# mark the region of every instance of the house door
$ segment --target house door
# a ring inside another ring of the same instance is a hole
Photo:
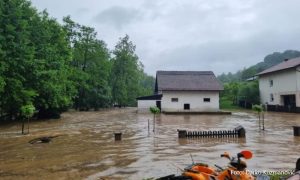
[[[292,108],[296,106],[296,102],[295,95],[283,95],[284,105],[284,106],[288,107],[292,107]]]
[[[161,101],[156,101],[156,105],[161,111]]]
[[[184,104],[184,110],[190,110],[190,104]]]

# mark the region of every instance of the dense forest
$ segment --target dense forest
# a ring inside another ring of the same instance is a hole
[[[105,42],[99,39],[96,32],[93,28],[76,23],[68,16],[63,19],[62,25],[55,19],[51,18],[46,11],[38,12],[31,4],[29,0],[4,0],[0,2],[0,80],[0,115],[2,119],[19,119],[21,109],[30,106],[37,110],[35,115],[40,118],[59,117],[60,113],[70,108],[74,108],[78,110],[84,110],[104,108],[113,106],[115,104],[123,106],[134,106],[136,103],[135,98],[141,95],[147,95],[152,93],[154,82],[154,78],[144,73],[143,66],[135,52],[135,45],[130,40],[128,35],[119,39],[119,41],[113,50],[108,49]]]
[[[263,61],[235,73],[230,73],[224,74],[224,73],[218,76],[218,79],[222,82],[224,86],[224,90],[221,94],[221,107],[225,108],[229,108],[233,105],[237,105],[246,106],[249,108],[251,107],[251,104],[259,104],[259,91],[258,80],[253,79],[249,81],[246,80],[253,78],[258,73],[270,67],[280,63],[287,59],[295,58],[296,57],[300,57],[300,51],[292,50],[287,50],[282,53],[279,52],[275,52],[266,56]]]

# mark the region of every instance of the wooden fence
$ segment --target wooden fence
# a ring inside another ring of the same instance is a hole
[[[228,137],[234,137],[243,138],[246,136],[246,132],[244,128],[242,126],[238,126],[232,130],[228,130],[210,131],[193,131],[181,130],[177,130],[178,132],[178,137],[181,138],[194,138],[211,137],[219,138]]]

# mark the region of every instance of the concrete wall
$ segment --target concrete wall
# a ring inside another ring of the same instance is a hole
[[[139,100],[137,101],[138,107],[138,112],[149,112],[149,108],[153,106],[156,106],[156,100]]]
[[[219,111],[219,92],[217,91],[163,91],[163,95],[161,103],[162,111],[168,112],[179,111],[197,111],[201,112],[210,111]],[[184,104],[187,104],[185,103],[190,104],[190,110],[184,110]],[[204,102],[203,98],[210,98],[210,102]],[[178,98],[178,102],[172,102],[171,99],[174,98]]]
[[[300,105],[300,94],[299,90],[300,86],[300,76],[299,72],[295,71],[295,69],[289,69],[291,70],[286,70],[268,74],[259,77],[259,87],[261,103],[263,104],[267,103],[271,105],[284,105],[284,103],[281,97],[281,95],[286,95],[295,94],[296,96],[296,106],[299,107]],[[274,100],[272,101],[271,102],[270,95],[271,94],[273,94]],[[273,86],[270,86],[270,80],[273,80]]]

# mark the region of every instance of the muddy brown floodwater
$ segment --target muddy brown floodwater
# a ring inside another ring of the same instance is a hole
[[[274,113],[269,112],[265,114],[265,131],[259,130],[256,114],[250,112],[235,112],[231,115],[161,115],[157,118],[155,135],[152,131],[152,114],[137,114],[134,108],[129,108],[92,112],[68,112],[63,114],[61,119],[57,120],[39,121],[30,123],[30,135],[20,135],[21,124],[1,125],[0,130],[0,179],[134,179],[140,179],[180,173],[177,166],[182,168],[191,163],[190,153],[195,161],[225,166],[228,162],[218,156],[226,150],[234,155],[245,148],[252,151],[254,155],[252,159],[247,161],[249,170],[290,170],[294,168],[296,159],[300,157],[300,139],[293,136],[293,125],[300,125],[300,114]],[[179,140],[177,134],[177,129],[204,130],[225,130],[232,129],[239,125],[244,126],[247,132],[245,139],[225,138],[220,139],[206,138]],[[39,137],[60,135],[48,144],[28,144],[29,140]],[[122,141],[115,143],[113,133],[121,130],[123,134]],[[150,119],[151,131],[148,133],[148,119]]]

